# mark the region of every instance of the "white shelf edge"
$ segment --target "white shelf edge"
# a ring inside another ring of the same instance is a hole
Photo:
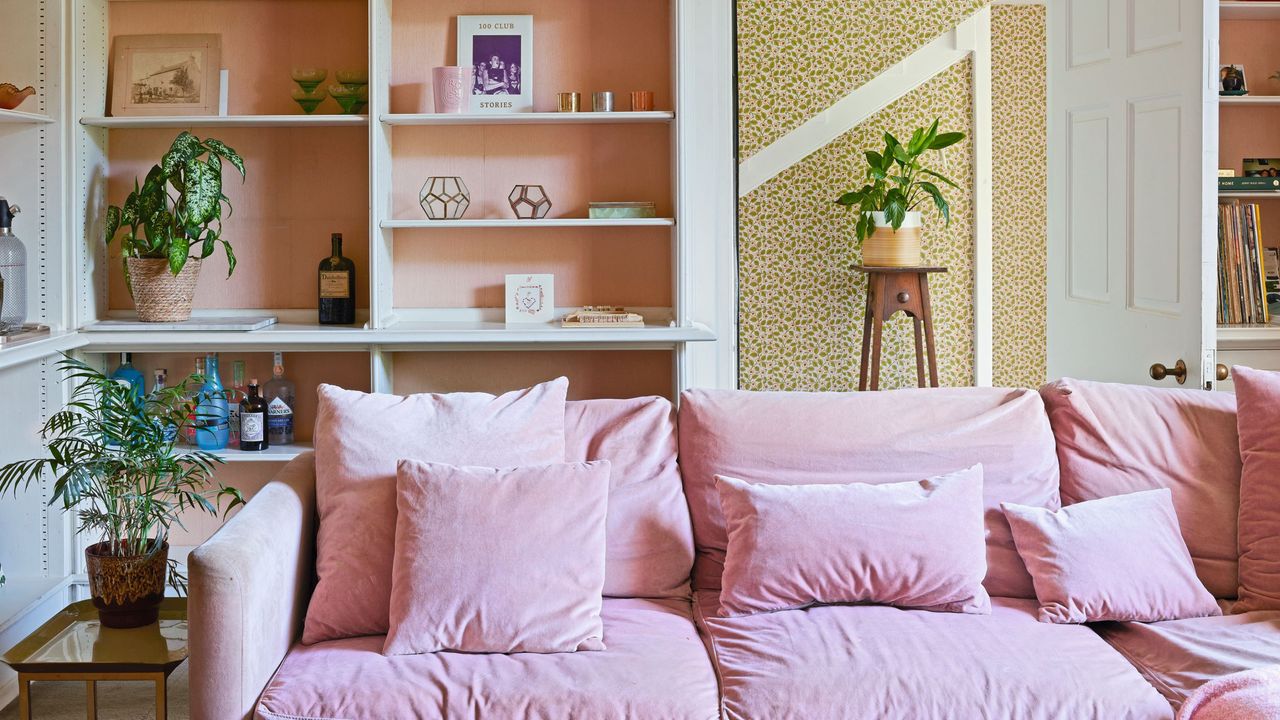
[[[405,114],[385,113],[380,116],[381,123],[393,126],[461,126],[500,125],[562,125],[585,124],[642,124],[669,123],[674,121],[675,113],[668,111],[634,112],[621,111],[605,113],[587,112],[570,113],[548,112],[498,114],[449,114],[423,113]]]
[[[1223,0],[1220,4],[1220,19],[1225,20],[1280,20],[1280,2],[1240,2],[1228,0]]]
[[[1219,96],[1219,105],[1262,106],[1280,105],[1280,95],[1270,96],[1263,96],[1246,95],[1242,96]]]
[[[6,110],[0,109],[0,123],[9,124],[47,124],[55,122],[53,118],[43,114],[33,113],[17,110]]]
[[[1219,198],[1245,199],[1280,199],[1280,191],[1219,191]]]
[[[1216,333],[1219,350],[1273,350],[1280,349],[1280,325],[1250,325],[1248,326],[1218,326]]]
[[[488,219],[432,220],[428,219],[406,220],[384,220],[379,225],[384,229],[424,229],[437,230],[460,229],[512,228],[530,229],[545,228],[570,228],[589,227],[600,228],[623,227],[673,227],[676,223],[674,218],[605,219],[575,218],[552,218],[542,220]]]
[[[285,446],[274,446],[259,452],[252,452],[231,448],[214,452],[228,463],[276,462],[281,463],[290,461],[307,452],[313,450],[313,446],[309,443],[295,443]]]
[[[85,117],[80,120],[81,125],[93,127],[121,129],[208,127],[363,127],[368,125],[368,117],[364,115],[246,115],[224,116],[165,116],[113,117]]]
[[[60,353],[80,348],[87,344],[87,340],[81,334],[73,332],[53,332],[49,337],[29,342],[6,349],[0,349],[0,370],[55,357]]]

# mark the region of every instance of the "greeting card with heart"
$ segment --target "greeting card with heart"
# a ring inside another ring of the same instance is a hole
[[[554,276],[550,274],[541,274],[525,275],[506,275],[506,310],[505,319],[508,324],[517,323],[549,323],[555,320],[554,287]]]

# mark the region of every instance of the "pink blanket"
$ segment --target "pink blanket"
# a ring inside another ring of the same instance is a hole
[[[1280,720],[1280,666],[1272,666],[1231,674],[1209,682],[1200,687],[1182,707],[1178,715],[1178,720]]]

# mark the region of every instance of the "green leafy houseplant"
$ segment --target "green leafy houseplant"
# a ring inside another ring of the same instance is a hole
[[[190,398],[188,388],[203,381],[195,375],[178,385],[141,395],[128,386],[73,358],[65,357],[58,365],[75,387],[66,407],[48,419],[41,432],[49,457],[19,461],[0,467],[0,495],[16,493],[50,475],[54,481],[49,504],[60,503],[65,511],[78,513],[79,532],[97,536],[102,541],[85,551],[90,568],[90,588],[106,625],[111,611],[137,613],[137,605],[161,600],[166,581],[185,593],[185,578],[174,560],[167,558],[167,541],[172,526],[182,527],[181,515],[190,509],[217,515],[225,500],[227,512],[245,501],[239,491],[213,482],[214,466],[223,462],[218,456],[198,450],[178,452],[174,444],[188,424],[196,419],[198,398]],[[104,561],[117,561],[124,569],[109,567],[97,574],[94,566]],[[159,583],[139,590],[141,573]]]
[[[929,128],[917,128],[905,146],[887,131],[884,135],[885,145],[883,152],[866,151],[866,182],[861,188],[847,192],[834,201],[839,205],[859,212],[855,234],[859,247],[875,232],[877,226],[873,213],[882,212],[886,223],[896,232],[902,227],[908,212],[916,211],[921,204],[931,199],[949,226],[950,220],[950,206],[938,184],[957,187],[953,181],[939,173],[924,166],[922,158],[926,153],[939,151],[963,140],[965,135],[959,132],[939,133],[939,121],[935,120]]]
[[[122,206],[110,206],[107,210],[105,240],[109,246],[119,233],[124,258],[166,259],[172,274],[177,276],[194,253],[201,260],[213,254],[218,244],[222,245],[228,261],[228,276],[235,271],[236,261],[231,244],[222,236],[222,212],[225,204],[229,217],[233,209],[223,190],[222,170],[224,160],[233,165],[244,180],[245,168],[242,158],[231,148],[218,140],[210,138],[203,140],[184,130],[174,141],[159,163],[152,167],[141,186],[135,179],[135,187]]]

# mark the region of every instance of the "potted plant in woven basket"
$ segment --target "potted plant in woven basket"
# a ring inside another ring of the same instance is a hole
[[[836,204],[859,213],[855,230],[856,242],[863,250],[863,265],[877,267],[910,267],[921,265],[922,215],[918,208],[931,200],[949,226],[950,206],[938,184],[957,187],[950,179],[924,166],[922,158],[926,153],[940,151],[963,140],[965,134],[957,132],[939,133],[936,119],[930,127],[915,129],[909,142],[904,145],[886,131],[884,152],[866,151],[866,184],[859,189],[848,192],[836,200]]]
[[[179,322],[189,319],[202,260],[213,254],[219,243],[223,246],[228,262],[228,277],[235,270],[236,261],[231,244],[222,236],[221,221],[225,204],[229,216],[232,208],[223,190],[222,173],[224,160],[234,166],[244,179],[245,171],[243,160],[233,149],[216,139],[200,139],[185,130],[175,140],[158,165],[154,165],[141,185],[135,180],[135,187],[122,206],[110,206],[107,211],[105,240],[109,246],[119,234],[127,281],[140,320],[147,322]]]
[[[47,420],[41,432],[50,457],[16,461],[0,468],[0,495],[25,489],[47,477],[53,480],[50,504],[60,502],[64,510],[78,513],[78,530],[101,540],[85,549],[90,592],[104,626],[116,628],[140,627],[155,622],[167,583],[185,593],[185,578],[176,562],[168,557],[169,529],[189,510],[217,514],[225,501],[227,511],[244,502],[238,490],[213,483],[213,468],[223,460],[204,451],[176,452],[175,443],[187,424],[196,421],[198,398],[189,399],[188,387],[198,387],[203,379],[193,376],[175,387],[156,390],[144,395],[74,358],[66,357],[59,363],[69,382],[77,384],[66,407]]]

